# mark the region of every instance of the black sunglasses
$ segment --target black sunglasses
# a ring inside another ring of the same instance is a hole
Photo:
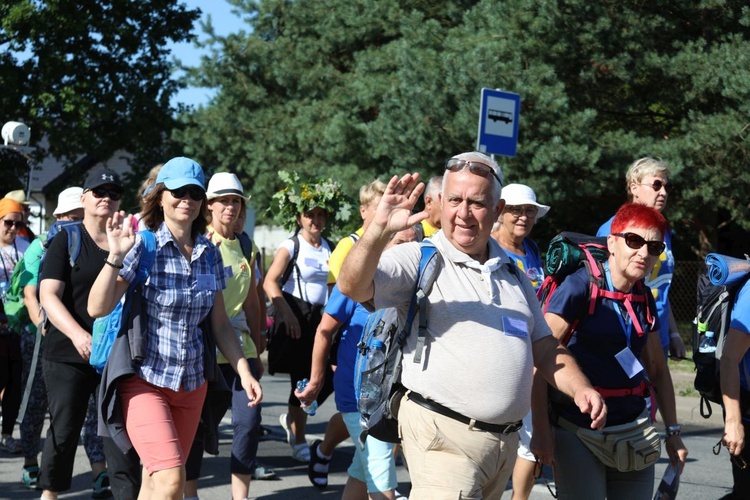
[[[169,190],[173,197],[177,199],[183,199],[189,196],[192,200],[197,201],[202,201],[205,196],[205,191],[197,186],[191,185],[187,185],[173,190]]]
[[[663,187],[667,193],[671,193],[673,189],[673,185],[669,183],[663,182],[658,179],[654,180],[652,184],[645,184],[641,183],[638,185],[650,186],[655,192],[659,192]]]
[[[481,162],[458,159],[453,158],[446,161],[445,169],[453,172],[457,172],[462,170],[467,167],[471,173],[486,178],[491,175],[496,179],[498,183],[502,185],[502,183],[499,177],[491,167]]]
[[[9,229],[15,226],[16,229],[19,230],[25,226],[24,221],[20,221],[6,220],[4,218],[3,222],[6,228]]]
[[[99,199],[107,197],[114,201],[118,201],[122,199],[123,193],[120,189],[111,188],[98,187],[86,190],[91,192],[95,198]]]
[[[646,244],[648,253],[653,256],[660,256],[664,251],[666,246],[664,242],[655,240],[648,241],[636,233],[626,232],[624,233],[613,233],[613,236],[618,236],[624,238],[626,244],[629,248],[638,250]]]

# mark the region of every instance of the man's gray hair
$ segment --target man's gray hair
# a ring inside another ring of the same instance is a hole
[[[495,160],[491,157],[483,153],[474,151],[475,152],[467,152],[455,155],[451,159],[467,160],[468,161],[474,160],[489,166],[501,181],[498,183],[493,176],[488,179],[493,187],[492,191],[493,205],[497,204],[501,198],[503,177],[501,169]],[[444,174],[442,184],[442,192],[444,193],[447,175]]]
[[[429,196],[431,198],[437,200],[437,196],[440,192],[443,180],[443,176],[435,176],[430,178],[426,185],[425,190],[423,195],[425,198]]]

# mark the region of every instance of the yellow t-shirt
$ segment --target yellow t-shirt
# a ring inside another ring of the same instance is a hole
[[[241,345],[246,358],[257,358],[257,351],[244,318],[242,306],[249,293],[255,293],[254,253],[249,262],[245,257],[238,238],[231,240],[226,239],[214,232],[212,241],[216,244],[221,243],[218,247],[223,261],[227,285],[223,292],[226,312],[235,327],[235,332]],[[218,358],[218,363],[228,363],[227,359],[219,351]]]
[[[332,285],[336,283],[339,274],[344,261],[349,252],[354,245],[355,241],[349,235],[340,240],[329,258],[329,265],[328,284]],[[360,227],[355,233],[359,238],[364,234],[364,228]]]
[[[423,228],[423,233],[425,238],[427,238],[435,234],[439,229],[431,224],[427,219],[421,221],[421,224]]]

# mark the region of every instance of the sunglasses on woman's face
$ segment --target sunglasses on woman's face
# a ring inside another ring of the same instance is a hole
[[[10,229],[14,227],[18,230],[19,230],[25,226],[24,221],[4,220],[3,221],[5,228]]]
[[[195,201],[203,201],[206,192],[197,186],[189,185],[172,190],[169,190],[172,196],[177,199],[183,199],[187,197]]]
[[[656,192],[658,192],[663,188],[668,194],[672,191],[674,186],[667,182],[663,182],[659,179],[655,179],[652,184],[644,184],[642,183],[638,185],[649,186]]]
[[[467,167],[471,173],[486,178],[490,176],[490,175],[496,179],[498,183],[502,184],[501,180],[491,167],[483,163],[475,161],[470,161],[452,158],[446,161],[445,169],[453,172],[457,172],[462,170]]]
[[[100,187],[98,187],[89,190],[95,198],[99,199],[107,197],[114,201],[119,201],[123,195],[122,191],[116,189]]]
[[[661,255],[665,249],[665,242],[654,240],[648,241],[636,233],[626,232],[624,233],[613,233],[613,236],[616,236],[624,238],[626,245],[632,249],[638,250],[647,244],[647,250],[650,255],[655,256]]]

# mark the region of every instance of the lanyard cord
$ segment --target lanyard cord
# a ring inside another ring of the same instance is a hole
[[[13,242],[13,247],[15,255],[15,262],[10,255],[6,255],[5,248],[7,247],[0,247],[0,258],[2,262],[3,271],[5,275],[5,280],[10,286],[10,280],[11,276],[9,276],[5,261],[6,261],[6,256],[13,267],[14,267],[18,261],[18,251],[16,247],[15,238]]]

